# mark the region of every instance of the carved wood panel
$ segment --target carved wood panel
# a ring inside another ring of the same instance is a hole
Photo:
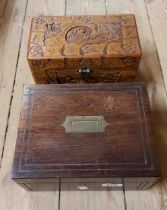
[[[100,82],[110,79],[111,82],[120,80],[126,81],[127,77],[122,76],[121,72],[127,70],[125,74],[126,76],[129,71],[129,79],[133,81],[140,61],[141,52],[138,34],[134,15],[119,15],[115,16],[78,16],[56,17],[38,17],[33,19],[31,29],[28,51],[28,59],[34,78],[37,83],[66,83],[66,79],[69,83],[69,79],[67,79],[65,70],[73,73],[71,82],[78,82],[77,76],[79,68],[90,68],[96,75],[98,70],[101,72],[108,70],[105,78],[101,77]],[[122,79],[116,78],[115,80],[116,73],[111,71],[115,71],[117,70],[120,72]],[[89,81],[97,82],[100,80],[96,77]],[[57,75],[57,72],[61,72],[60,79]],[[53,75],[50,75],[52,71]]]

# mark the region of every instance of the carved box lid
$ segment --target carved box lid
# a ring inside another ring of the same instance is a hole
[[[119,84],[92,84],[58,85],[25,85],[18,134],[12,172],[12,178],[15,179],[67,177],[83,177],[87,178],[114,177],[158,177],[160,173],[156,157],[150,124],[150,108],[146,88],[143,83],[123,83]]]
[[[39,17],[33,18],[31,28],[28,51],[28,59],[34,59],[49,58],[58,59],[71,58],[110,57],[119,57],[130,56],[132,55],[137,57],[141,57],[141,51],[137,29],[136,23],[134,15],[129,14],[127,15],[121,15],[93,16],[61,16]]]

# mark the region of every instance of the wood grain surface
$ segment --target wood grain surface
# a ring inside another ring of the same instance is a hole
[[[159,53],[157,56],[157,50],[156,46],[154,42],[154,39],[160,31],[156,31],[156,33],[152,33],[152,27],[155,27],[155,22],[150,25],[149,18],[157,17],[154,15],[148,16],[147,9],[144,1],[127,1],[121,0],[120,3],[122,5],[121,7],[117,6],[116,10],[121,8],[121,12],[125,13],[129,12],[130,13],[133,11],[136,15],[137,23],[142,47],[143,55],[138,76],[138,80],[146,81],[152,110],[153,114],[153,121],[155,138],[157,143],[157,147],[161,158],[161,166],[163,173],[163,182],[161,182],[150,190],[144,193],[140,192],[136,192],[132,193],[127,191],[125,193],[127,204],[127,209],[166,209],[166,194],[163,192],[166,192],[166,180],[167,168],[165,164],[166,160],[166,141],[165,128],[167,124],[166,117],[167,98],[166,95],[165,84],[163,80],[163,77],[160,64],[158,59]],[[112,1],[111,4],[108,4],[108,13],[112,12]],[[160,1],[161,4],[156,7],[162,6],[162,1]],[[155,1],[149,1],[150,4]],[[161,53],[164,51],[162,49]]]
[[[19,1],[11,0],[13,1],[6,1],[6,6],[7,6],[1,19],[2,20],[0,30],[0,82],[0,88],[1,86],[0,95],[1,100],[0,105],[0,125],[1,129],[0,136],[0,161],[1,163],[1,158],[4,146],[4,143],[5,135],[8,123],[9,107],[11,107],[11,99],[13,91],[13,83],[15,79],[16,69],[18,56],[20,49],[20,45],[22,34],[22,28],[24,20],[25,10],[26,6],[26,2],[25,0],[21,1],[17,0]],[[6,57],[10,57],[13,58],[9,61],[11,62],[6,62]],[[12,39],[16,39],[14,43]],[[18,11],[17,13],[16,15],[16,11]]]
[[[123,190],[117,191],[111,191],[106,193],[101,191],[91,191],[91,197],[89,192],[82,192],[78,193],[76,198],[76,191],[70,190],[73,189],[73,185],[69,187],[69,191],[61,191],[60,194],[60,208],[64,210],[68,209],[68,204],[70,199],[70,207],[72,210],[76,209],[78,210],[87,208],[88,209],[95,209],[95,205],[97,210],[101,210],[105,208],[109,210],[112,206],[113,209],[121,209],[119,210],[125,209],[126,203],[125,205],[124,199],[125,199],[124,195]],[[92,0],[80,0],[82,1],[74,0],[67,0],[66,3],[66,7],[65,14],[68,15],[85,15],[89,14],[98,15],[102,15],[106,14],[106,2],[100,0],[96,1]],[[98,193],[98,198],[97,200],[96,198],[91,206],[90,202],[92,201],[92,197],[97,198],[96,196]],[[62,184],[61,189],[67,188],[66,184]],[[94,183],[93,185],[94,187],[98,188]]]
[[[12,175],[12,179],[23,183],[27,179],[39,179],[42,183],[42,178],[107,178],[149,177],[158,178],[160,174],[153,141],[150,124],[150,108],[146,88],[144,83],[134,83],[101,84],[67,85],[25,85],[17,140]],[[126,183],[127,179],[123,179],[127,189],[128,187]],[[83,127],[77,131],[79,124]]]
[[[99,210],[106,209],[151,210],[163,210],[167,209],[167,193],[166,186],[167,168],[166,164],[167,158],[166,154],[167,148],[166,140],[167,136],[166,130],[167,124],[167,100],[164,80],[166,80],[165,70],[166,61],[164,57],[166,55],[165,46],[166,40],[164,24],[166,20],[166,1],[122,0],[117,1],[113,0],[69,0],[65,1],[51,0],[48,1],[44,0],[39,1],[33,0],[28,0],[28,6],[26,11],[25,1],[12,0],[6,7],[1,25],[4,24],[0,29],[0,43],[1,41],[0,53],[4,55],[3,65],[0,69],[0,98],[1,104],[0,114],[1,126],[0,139],[2,143],[3,152],[2,163],[0,173],[0,205],[2,210],[20,209],[27,210],[36,210],[40,209],[44,210],[63,209],[63,210],[72,209],[78,210],[83,209],[97,209]],[[151,107],[153,114],[153,121],[155,137],[160,156],[163,175],[163,181],[156,185],[151,189],[145,192],[133,191],[134,192],[112,191],[103,192],[97,191],[75,193],[77,191],[70,191],[71,187],[69,185],[69,191],[60,191],[58,200],[58,194],[50,192],[38,192],[28,193],[10,180],[10,173],[17,131],[22,94],[23,94],[23,84],[32,84],[33,80],[26,59],[26,55],[29,31],[30,23],[32,17],[40,15],[80,15],[84,14],[93,15],[103,15],[107,13],[110,14],[131,13],[135,13],[140,37],[143,54],[137,80],[145,81],[147,85]],[[21,49],[17,38],[22,34],[19,28],[23,29],[23,35]],[[20,18],[20,14],[25,15],[25,24]],[[15,27],[15,30],[8,30],[10,27]],[[15,67],[18,59],[18,68]],[[12,17],[10,14],[16,14]],[[12,20],[16,21],[14,25]],[[1,57],[1,65],[2,63],[2,55]]]
[[[3,108],[1,109],[2,115],[5,114],[7,115],[8,125],[5,120],[1,123],[6,129],[0,133],[4,135],[4,137],[0,139],[5,143],[3,151],[3,155],[1,168],[0,173],[0,192],[1,202],[0,200],[2,210],[17,209],[35,210],[46,209],[58,209],[59,197],[59,189],[57,185],[51,186],[49,187],[56,189],[54,192],[48,192],[43,193],[37,192],[31,193],[27,192],[19,186],[18,188],[11,180],[10,174],[12,165],[15,142],[17,134],[18,125],[23,91],[23,84],[33,84],[33,79],[30,72],[26,57],[27,53],[27,47],[29,35],[29,30],[31,23],[32,17],[37,16],[42,14],[47,15],[54,15],[55,11],[59,15],[64,14],[65,8],[65,4],[61,1],[41,1],[40,5],[38,0],[30,1],[20,1],[15,2],[15,26],[20,27],[22,30],[21,42],[19,43],[17,48],[14,47],[18,40],[17,40],[21,33],[18,29],[19,28],[15,29],[15,36],[13,37],[11,33],[8,32],[10,42],[9,42],[5,42],[6,46],[6,50],[10,52],[9,54],[4,51],[3,52],[5,55],[12,58],[10,62],[3,61],[7,67],[1,68],[1,77],[4,73],[6,77],[2,77],[1,81],[1,94],[4,90],[9,91],[5,94],[0,96],[1,97],[0,101]],[[22,24],[18,21],[17,21],[16,17],[20,17],[19,14],[19,10],[23,15],[25,19]],[[5,102],[8,98],[11,100],[9,105]],[[21,2],[25,4],[25,8],[23,10]],[[38,4],[38,9],[33,6]],[[11,21],[10,25],[14,27],[14,25]],[[7,84],[10,85],[11,89],[8,88]],[[17,37],[15,41],[13,41],[14,37]],[[19,5],[18,10],[16,5]],[[10,72],[13,70],[14,74]],[[4,111],[7,109],[9,111]],[[46,186],[41,187],[41,189]],[[41,196],[43,197],[41,201]],[[16,50],[18,49],[18,53]],[[13,64],[15,61],[15,65]]]

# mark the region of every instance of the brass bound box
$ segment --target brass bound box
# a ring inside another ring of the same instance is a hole
[[[98,185],[98,189],[103,190],[112,189],[141,190],[149,188],[160,176],[160,172],[154,146],[154,142],[152,134],[149,103],[146,89],[144,83],[119,83],[111,84],[106,83],[102,84],[70,84],[60,85],[56,84],[42,85],[25,85],[17,140],[12,173],[12,179],[24,187],[30,189],[34,189],[34,185],[46,183],[56,183],[63,186],[64,190],[67,183],[71,183],[75,190],[92,190],[91,186],[94,182]]]
[[[28,47],[28,61],[34,78],[37,83],[72,83],[89,82],[93,83],[98,82],[112,82],[131,81],[135,78],[141,55],[141,51],[135,18],[134,15],[126,14],[128,15],[100,16],[73,16],[37,17],[32,19],[32,22]]]

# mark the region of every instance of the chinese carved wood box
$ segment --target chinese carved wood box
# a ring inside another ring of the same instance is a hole
[[[24,88],[24,92],[18,132],[12,172],[12,179],[21,185],[33,190],[33,183],[56,183],[60,184],[73,183],[76,190],[89,189],[92,183],[97,183],[101,190],[109,189],[136,189],[140,190],[149,188],[160,176],[160,172],[154,146],[151,128],[149,103],[146,89],[144,83],[105,83],[103,84],[100,83],[96,84],[72,84],[27,85]]]
[[[137,29],[136,23],[134,15],[127,14],[129,15],[99,16],[73,16],[37,17],[32,19],[31,29],[28,48],[28,61],[34,78],[37,83],[45,84],[46,83],[76,83],[89,82],[93,83],[98,82],[110,82],[131,81],[135,78],[141,55],[141,51]]]

